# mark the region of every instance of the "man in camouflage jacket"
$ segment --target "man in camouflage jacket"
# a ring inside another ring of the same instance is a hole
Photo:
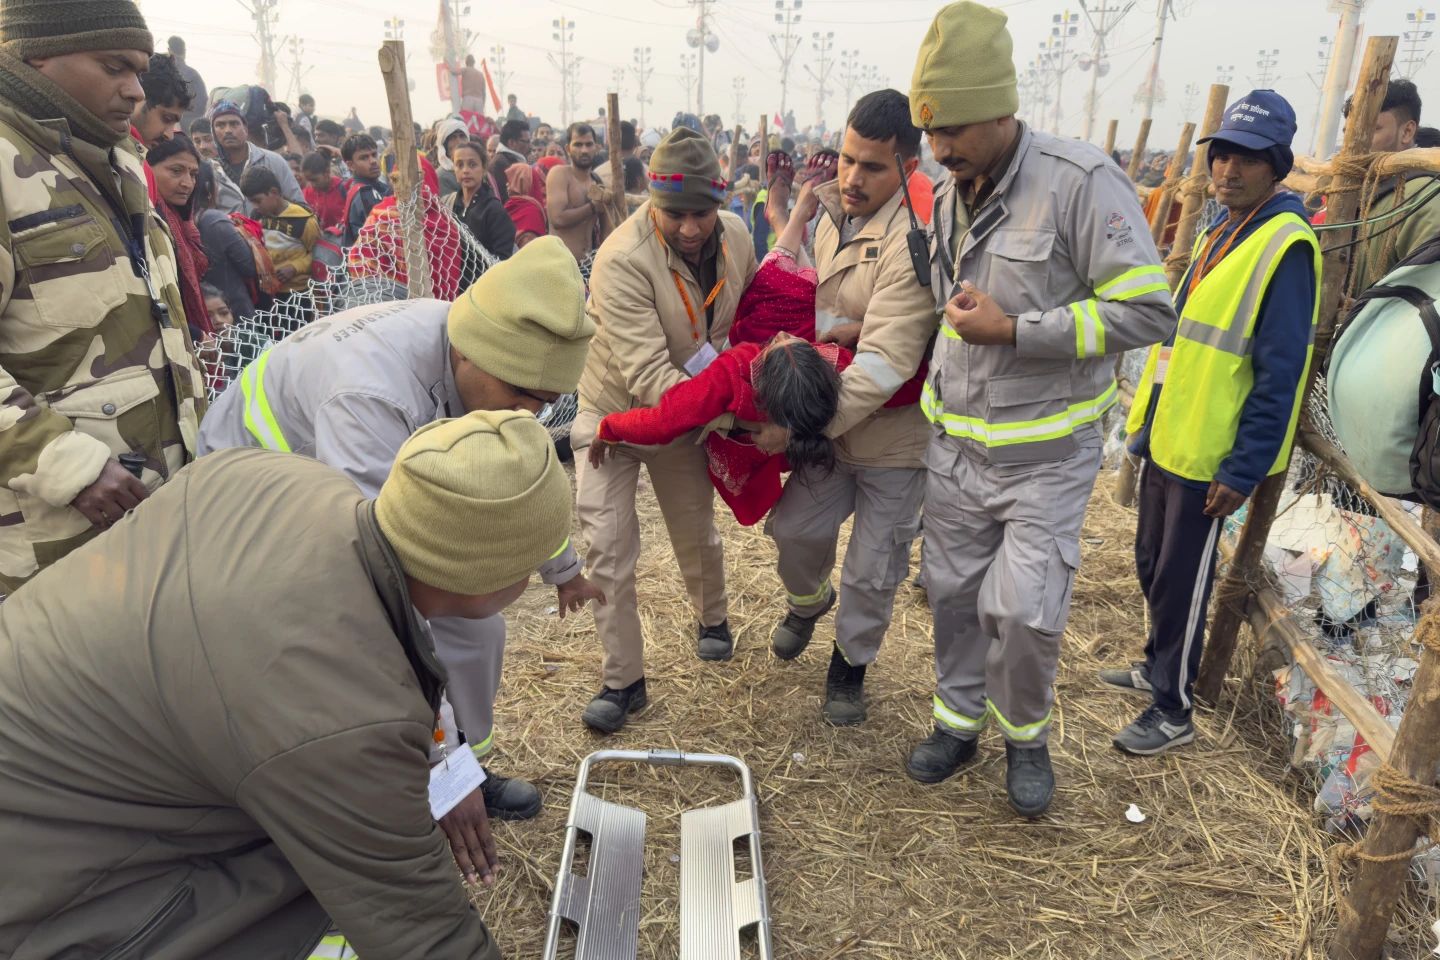
[[[176,260],[168,233],[148,202],[142,161],[128,135],[128,116],[143,95],[139,80],[152,50],[152,38],[132,0],[9,0],[0,6],[0,595],[12,592],[37,572],[115,522],[194,456],[203,389],[178,290]]]

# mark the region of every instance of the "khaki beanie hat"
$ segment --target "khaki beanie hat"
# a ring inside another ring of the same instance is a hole
[[[650,202],[657,208],[675,211],[705,211],[714,209],[724,202],[727,183],[723,176],[718,158],[709,140],[701,134],[686,127],[676,127],[652,153],[649,171]]]
[[[101,49],[138,50],[148,55],[153,54],[153,38],[136,4],[130,0],[0,0],[0,47],[21,60],[32,60]]]
[[[1018,111],[1019,101],[1011,38],[1006,28],[1007,16],[1000,11],[966,0],[943,7],[934,19],[920,46],[909,95],[913,123],[923,130],[971,124],[1013,115]]]
[[[561,550],[568,541],[571,510],[570,485],[546,429],[529,413],[476,411],[462,418],[436,421],[419,429],[401,448],[375,503],[379,525],[408,575],[432,587],[468,596],[487,594],[515,584]]]
[[[513,387],[559,393],[575,391],[596,326],[585,313],[585,287],[575,259],[558,236],[545,236],[536,239],[488,270],[453,303],[448,316],[448,335],[453,346],[476,366]]]

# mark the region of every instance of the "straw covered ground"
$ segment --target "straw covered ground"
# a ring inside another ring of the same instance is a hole
[[[833,628],[828,617],[799,661],[782,664],[768,653],[768,633],[783,609],[771,542],[758,527],[744,530],[724,515],[731,625],[737,632],[737,657],[727,664],[703,664],[693,655],[694,623],[653,498],[641,479],[644,544],[639,584],[652,706],[618,736],[605,741],[582,728],[578,715],[598,685],[598,646],[589,614],[561,622],[551,615],[554,593],[534,587],[510,614],[510,643],[499,715],[497,767],[536,780],[546,795],[546,810],[535,822],[496,825],[503,878],[475,898],[508,957],[539,957],[575,772],[582,757],[600,747],[667,747],[734,754],[751,766],[761,801],[764,860],[777,958],[847,958],[1319,958],[1335,915],[1325,871],[1326,840],[1310,811],[1309,783],[1287,770],[1267,692],[1254,682],[1232,681],[1222,710],[1200,715],[1197,743],[1163,759],[1139,760],[1118,755],[1108,738],[1144,704],[1098,687],[1095,670],[1138,654],[1145,627],[1131,556],[1134,514],[1109,500],[1107,474],[1092,501],[1060,674],[1053,745],[1059,788],[1051,813],[1036,823],[1021,822],[1005,803],[1003,743],[987,731],[978,761],[949,783],[924,787],[905,778],[902,765],[910,745],[928,732],[932,674],[930,617],[922,592],[908,584],[901,589],[885,648],[867,680],[870,719],[862,728],[834,729],[821,722],[818,709]],[[650,816],[640,957],[678,956],[678,814],[739,796],[732,778],[693,769],[612,766],[598,768],[604,796],[643,808]],[[1149,818],[1134,825],[1124,815],[1132,802]]]

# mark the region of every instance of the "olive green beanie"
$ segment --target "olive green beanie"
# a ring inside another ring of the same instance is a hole
[[[718,158],[709,140],[699,133],[686,127],[676,127],[652,153],[649,171],[650,203],[657,208],[674,211],[705,211],[717,208],[724,202],[727,183],[723,176]]]
[[[576,260],[558,236],[536,238],[508,259],[490,268],[452,304],[448,318],[448,335],[453,346],[476,366],[513,387],[559,393],[575,391],[596,326],[585,313],[585,288]]]
[[[1012,53],[1012,40],[1006,28],[1007,16],[998,10],[965,0],[941,8],[920,45],[909,97],[913,124],[924,130],[966,125],[1011,116],[1019,110],[1018,89]]]
[[[521,581],[568,543],[571,507],[570,485],[547,431],[531,414],[511,411],[476,411],[462,418],[436,421],[421,428],[402,446],[376,501],[377,522],[408,575],[429,586],[467,596],[491,593]]]
[[[136,4],[130,0],[0,0],[0,47],[19,59],[27,61],[101,49],[138,50],[148,55],[153,54],[153,38]]]

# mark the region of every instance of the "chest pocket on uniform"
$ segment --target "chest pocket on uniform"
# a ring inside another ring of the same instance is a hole
[[[1055,238],[1054,232],[997,228],[985,245],[988,261],[989,276],[982,289],[996,299],[1005,312],[1011,315],[1046,308],[1045,295],[1048,284],[1049,262]]]
[[[97,220],[80,209],[73,216],[36,225],[27,229],[15,230],[26,218],[11,223],[13,253],[19,281],[26,286],[40,320],[48,325],[63,328],[87,328],[96,326],[112,311],[124,303],[127,295],[116,269],[117,260],[107,241],[107,231]]]

